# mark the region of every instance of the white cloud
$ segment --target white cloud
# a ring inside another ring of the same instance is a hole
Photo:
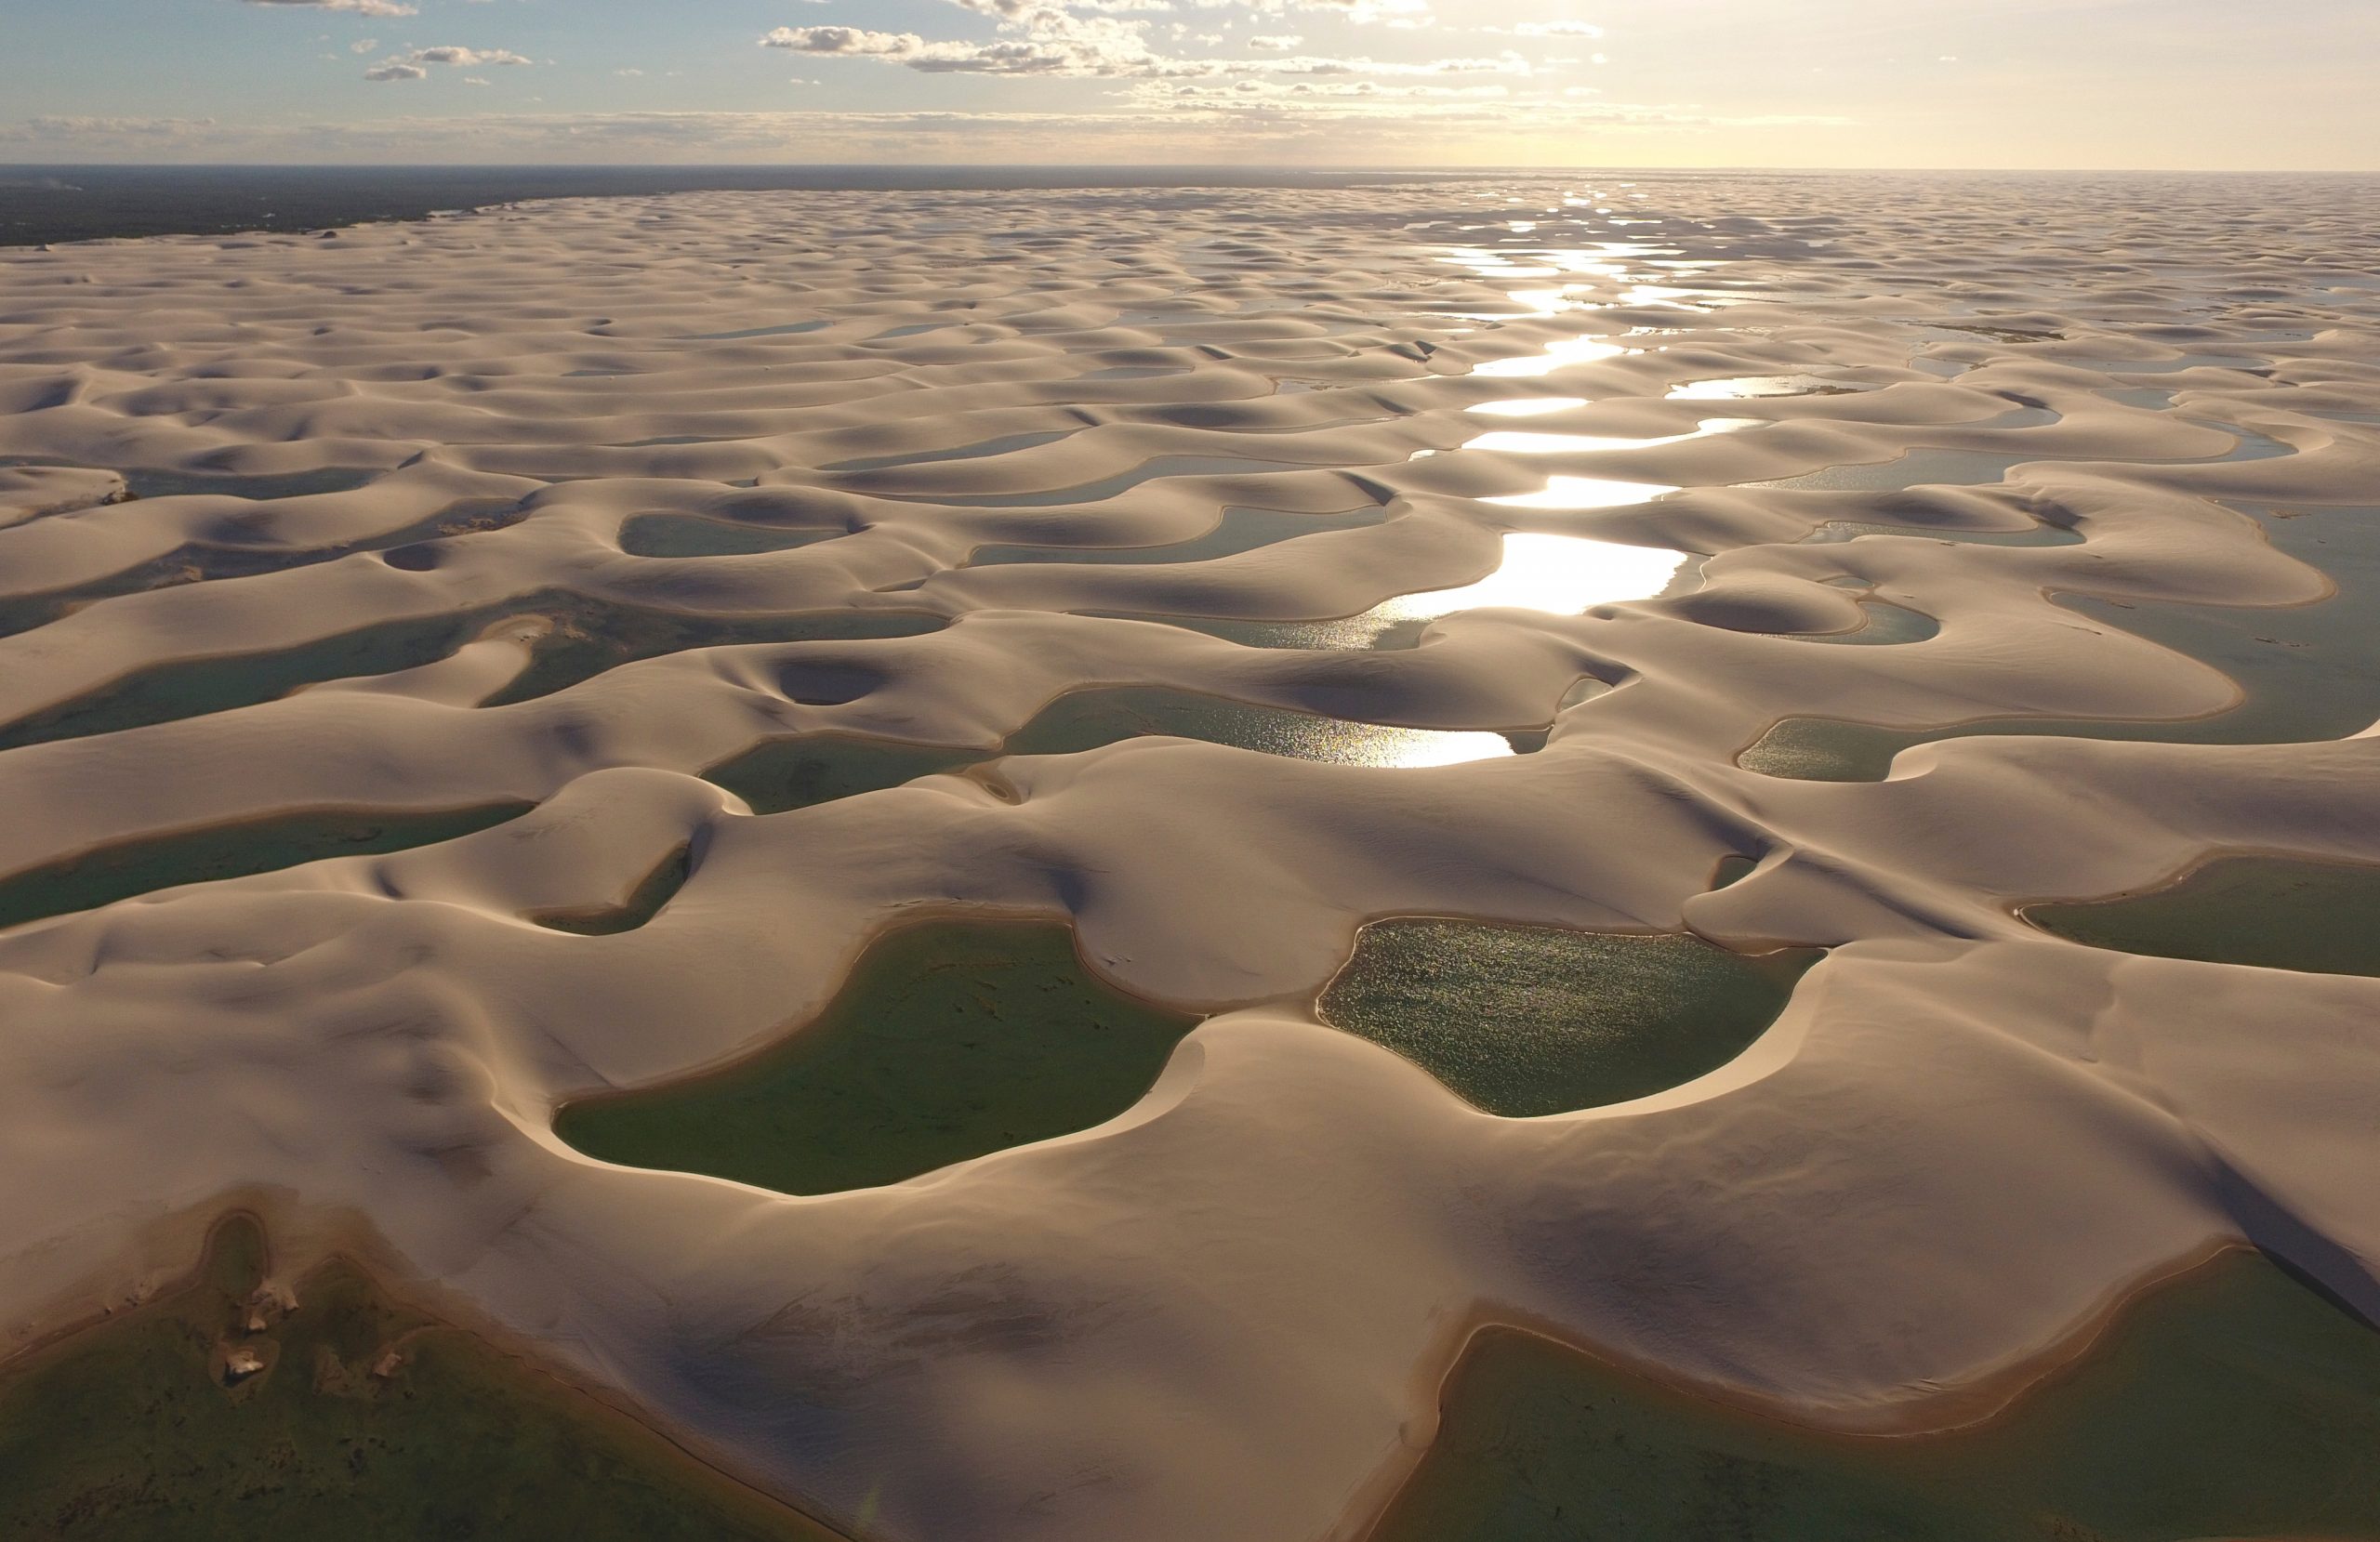
[[[837,25],[778,27],[760,40],[761,46],[827,57],[870,58],[930,73],[970,73],[1012,76],[1152,79],[1199,79],[1249,73],[1352,74],[1530,73],[1534,65],[1519,54],[1406,62],[1356,58],[1288,57],[1258,60],[1187,57],[1161,52],[1150,44],[1147,22],[1105,15],[1081,15],[1046,0],[954,0],[959,6],[995,18],[1001,36],[986,42],[929,40],[914,33],[885,33]],[[1263,52],[1280,52],[1303,41],[1294,35],[1252,38],[1250,46]],[[1222,33],[1193,34],[1187,42],[1221,43]]]
[[[926,46],[924,40],[917,33],[891,33],[837,25],[777,27],[760,40],[760,46],[815,55],[903,59],[914,56]]]
[[[420,64],[439,64],[461,66],[522,66],[533,62],[527,57],[504,49],[477,49],[457,46],[441,46],[416,49],[406,56],[406,61]]]
[[[970,8],[998,16],[1003,37],[990,42],[929,41],[913,33],[892,33],[834,25],[777,28],[760,40],[762,46],[822,56],[875,58],[924,72],[1027,75],[1117,76],[1174,72],[1177,69],[1204,70],[1210,66],[1166,59],[1151,50],[1141,24],[1101,16],[1082,17],[1034,0],[959,0]]]
[[[211,117],[191,118],[106,115],[51,115],[33,116],[15,125],[0,125],[0,139],[29,140],[51,140],[82,138],[183,138],[216,128],[218,121]]]
[[[1260,68],[1267,72],[1296,75],[1349,75],[1408,76],[1450,74],[1532,74],[1536,66],[1522,55],[1509,51],[1491,57],[1445,59],[1418,61],[1378,60],[1368,58],[1318,58],[1302,56],[1264,62]]]
[[[1393,26],[1417,23],[1429,13],[1427,0],[1253,0],[1254,7],[1260,11],[1276,12],[1296,9],[1334,12],[1357,24],[1385,21]]]
[[[388,18],[417,15],[417,7],[394,0],[245,0],[250,5],[294,7],[322,10],[346,12],[364,16]]]
[[[1485,33],[1527,37],[1557,37],[1599,38],[1606,34],[1604,29],[1598,25],[1578,20],[1554,20],[1551,21],[1522,21],[1510,26],[1487,26],[1475,30]]]
[[[506,49],[479,49],[459,46],[438,46],[415,49],[382,60],[364,71],[364,78],[370,82],[418,81],[427,77],[429,65],[465,67],[504,66],[525,66],[534,62],[525,56]]]

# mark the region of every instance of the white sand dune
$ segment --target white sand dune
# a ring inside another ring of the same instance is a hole
[[[1532,1322],[1656,1372],[1847,1430],[1971,1418],[2143,1283],[2245,1237],[2380,1312],[2380,982],[2138,957],[2048,939],[2013,907],[2148,887],[2224,850],[2380,862],[2380,735],[2238,745],[1978,736],[1908,749],[1879,783],[1792,781],[1736,763],[1780,718],[1831,718],[1901,729],[2040,717],[2188,726],[2241,702],[2231,677],[2057,600],[2299,608],[2335,592],[2246,511],[2370,506],[2380,487],[2380,295],[2368,284],[2369,187],[2274,180],[2244,205],[2220,182],[1887,181],[1864,213],[1821,184],[1699,176],[1607,186],[1623,228],[1558,178],[1301,192],[725,194],[543,204],[313,238],[165,239],[0,254],[0,462],[1,692],[0,873],[178,831],[319,810],[536,809],[459,840],[159,891],[0,934],[0,1321],[14,1342],[172,1275],[227,1205],[260,1207],[289,1252],[360,1247],[431,1300],[619,1392],[728,1465],[823,1513],[918,1542],[1293,1541],[1354,1535],[1429,1440],[1437,1383],[1474,1323]],[[1093,968],[1138,994],[1214,1013],[1129,1114],[889,1188],[808,1198],[588,1161],[549,1133],[562,1100],[685,1074],[774,1040],[826,1002],[868,939],[907,916],[954,911],[1070,916]],[[1738,1062],[1657,1098],[1568,1116],[1498,1119],[1312,1011],[1362,922],[1408,913],[1831,946],[1778,1023]],[[695,774],[772,737],[837,731],[991,754],[1052,700],[1093,685],[1145,685],[1422,730],[1553,729],[1542,751],[1426,769],[1325,764],[1170,738],[1035,757],[764,817]],[[562,640],[657,613],[703,631],[654,657],[596,662],[493,705]],[[689,840],[699,854],[683,890],[637,930],[577,937],[528,917],[615,903]],[[652,515],[826,534],[788,549],[665,558],[623,549]],[[239,673],[273,655],[411,628],[413,653],[359,644],[245,698]],[[1633,554],[1618,587],[1564,589],[1547,536]],[[1312,533],[1179,555],[1249,508],[1313,521]],[[1867,600],[1938,622],[1922,640],[1858,647]],[[1672,398],[1690,382],[1808,375],[1828,392]],[[1427,626],[1387,638],[1294,625],[1371,615]],[[970,560],[985,547],[1085,547],[1064,561]],[[1712,891],[1725,856],[1762,865]],[[482,528],[421,531],[467,506]]]

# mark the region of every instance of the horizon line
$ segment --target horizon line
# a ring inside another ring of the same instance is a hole
[[[1286,163],[1251,165],[1244,163],[1129,161],[1073,162],[805,162],[307,161],[0,161],[0,171],[132,169],[209,170],[669,171],[726,171],[761,173],[774,171],[925,172],[1212,172],[1245,178],[1266,175],[1457,177],[1488,174],[1602,174],[1679,175],[1754,173],[1905,175],[1939,174],[2072,176],[2104,175],[2380,177],[2380,164],[2368,167],[2281,166],[2038,166],[1967,165],[1895,165],[1728,164],[1673,165],[1620,163],[1408,165]]]

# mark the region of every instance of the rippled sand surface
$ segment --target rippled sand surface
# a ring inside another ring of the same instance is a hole
[[[2036,930],[2017,909],[2149,890],[2227,851],[2380,863],[2380,690],[2365,626],[2311,626],[2372,570],[2380,497],[2379,191],[2363,182],[1703,177],[1299,191],[699,195],[547,204],[322,235],[166,239],[0,253],[0,863],[17,876],[0,960],[0,1319],[20,1339],[158,1286],[230,1206],[261,1214],[290,1259],[354,1250],[451,1316],[510,1337],[813,1512],[891,1538],[1286,1542],[1361,1532],[1430,1441],[1438,1387],[1474,1325],[1525,1323],[1644,1372],[1835,1430],[1941,1427],[1999,1404],[2144,1284],[2244,1239],[2368,1314],[2380,1311],[2380,980],[2124,954]],[[1126,1114],[888,1186],[804,1197],[585,1158],[551,1133],[562,1103],[686,1076],[774,1045],[829,1002],[868,941],[906,918],[953,914],[1068,919],[1096,976],[1203,1022]],[[1679,1087],[1579,1114],[1499,1118],[1316,1010],[1366,921],[1416,916],[1830,949],[1750,1050]],[[1788,720],[1910,745],[1859,776],[1746,752]],[[774,743],[818,746],[785,811],[761,813],[706,773]]]

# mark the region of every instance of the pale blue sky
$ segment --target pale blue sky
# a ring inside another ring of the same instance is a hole
[[[2380,168],[2380,0],[0,0],[0,160],[1215,163]]]

